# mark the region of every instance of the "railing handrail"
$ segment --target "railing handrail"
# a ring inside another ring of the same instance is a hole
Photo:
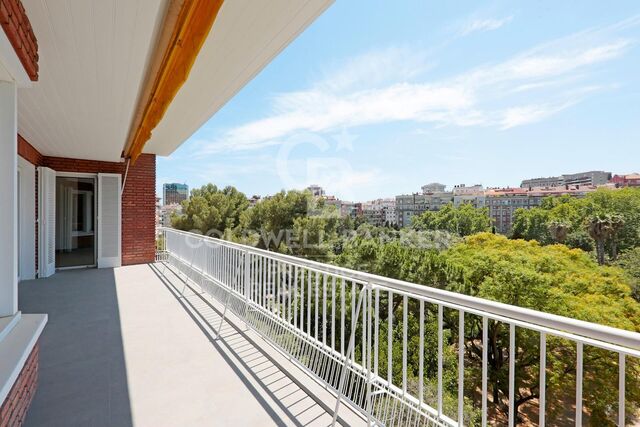
[[[365,283],[369,283],[386,287],[391,291],[403,292],[417,296],[438,300],[442,302],[493,314],[514,320],[574,334],[582,337],[605,342],[640,351],[640,333],[630,331],[521,307],[463,294],[408,282],[328,264],[257,248],[204,235],[161,226],[160,230],[178,233],[212,242],[274,259],[321,271],[330,274],[339,275]]]

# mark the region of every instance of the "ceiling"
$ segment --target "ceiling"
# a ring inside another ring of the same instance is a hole
[[[118,161],[126,142],[149,64],[167,7],[167,0],[22,0],[39,42],[40,66],[40,80],[30,88],[18,89],[18,126],[20,134],[44,155],[108,161]],[[185,84],[180,89],[145,147],[144,152],[168,156],[197,130],[334,1],[332,0],[227,0],[223,4]]]
[[[163,119],[152,133],[151,139],[145,147],[144,152],[169,155],[196,131],[275,57],[328,7],[332,4],[334,0],[272,0],[266,1],[244,0],[228,0],[223,3],[209,35],[202,48],[186,82],[168,108]]]
[[[22,0],[39,43],[40,79],[30,88],[18,89],[18,129],[20,134],[44,155],[113,161],[119,160],[144,79],[147,65],[163,20],[167,0]]]

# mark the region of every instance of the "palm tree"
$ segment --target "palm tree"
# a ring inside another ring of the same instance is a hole
[[[618,241],[617,240],[618,234],[623,227],[625,223],[624,218],[620,215],[616,214],[611,216],[610,220],[611,222],[611,229],[612,229],[610,238],[611,240],[611,260],[614,261],[617,259],[617,245]]]
[[[624,225],[624,220],[620,215],[614,214],[596,214],[589,219],[586,225],[588,233],[596,241],[596,250],[598,263],[602,266],[605,262],[605,245],[606,241],[611,240],[612,250],[612,259],[617,258],[617,242],[616,240],[617,234]]]
[[[570,229],[570,224],[560,221],[552,221],[548,223],[548,229],[554,241],[558,243],[563,243],[566,239]]]

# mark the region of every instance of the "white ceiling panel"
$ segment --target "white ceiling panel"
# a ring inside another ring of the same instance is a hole
[[[327,8],[334,0],[272,0],[266,1],[244,0],[228,0],[223,3],[212,29],[198,56],[187,81],[179,91],[158,126],[153,130],[151,139],[145,147],[144,152],[169,155],[196,131]]]
[[[39,80],[30,88],[18,89],[18,126],[20,134],[44,155],[111,161],[119,161],[137,103],[137,99],[165,12],[167,0],[22,0],[39,43]]]

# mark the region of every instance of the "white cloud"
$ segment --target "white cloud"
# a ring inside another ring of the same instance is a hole
[[[425,53],[403,48],[390,48],[364,54],[347,62],[343,68],[329,72],[306,90],[279,94],[275,98],[272,112],[269,116],[233,128],[214,140],[200,142],[195,149],[201,154],[232,150],[247,150],[281,144],[293,135],[304,132],[319,133],[366,125],[402,121],[410,121],[438,126],[488,126],[503,130],[541,121],[581,101],[591,92],[589,84],[585,83],[594,67],[622,56],[632,47],[632,41],[621,36],[614,30],[631,25],[626,21],[625,25],[615,24],[607,28],[585,31],[535,47],[498,63],[483,65],[444,79],[425,80],[423,71],[429,68]]]
[[[513,16],[509,16],[502,18],[474,19],[468,22],[461,28],[459,34],[462,36],[466,36],[470,34],[475,32],[479,32],[492,31],[498,29],[507,24],[513,19]]]
[[[499,124],[501,129],[509,129],[518,126],[538,122],[563,110],[575,104],[575,102],[571,101],[558,105],[550,104],[521,106],[509,108],[503,111]]]

